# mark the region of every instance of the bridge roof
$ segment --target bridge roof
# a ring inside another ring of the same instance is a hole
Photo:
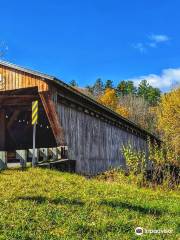
[[[93,99],[84,94],[76,89],[67,84],[63,81],[59,79],[54,76],[43,73],[29,69],[25,67],[20,66],[6,61],[1,61],[0,59],[0,65],[14,69],[27,73],[37,76],[45,80],[47,80],[51,81],[58,86],[63,88],[67,90],[69,92],[73,94],[83,101],[87,102],[92,105],[92,106],[98,108],[101,112],[101,110],[105,112],[107,113],[105,114],[110,114],[116,121],[118,120],[129,126],[134,128],[140,131],[146,135],[154,139],[159,142],[160,142],[160,139],[156,136],[150,132],[144,129],[135,123],[120,115],[110,109],[99,103]]]

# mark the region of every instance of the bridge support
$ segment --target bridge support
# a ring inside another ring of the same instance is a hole
[[[47,161],[48,159],[48,148],[40,148],[39,151],[40,162],[42,160],[43,161]]]
[[[40,151],[38,151],[40,150],[36,148],[35,151],[35,163],[38,164]],[[29,149],[29,157],[32,158],[33,154],[33,149]]]
[[[4,151],[0,151],[0,170],[7,168],[7,153]]]
[[[20,160],[20,164],[22,168],[25,168],[26,167],[27,159],[27,150],[16,150],[16,159],[19,159]]]

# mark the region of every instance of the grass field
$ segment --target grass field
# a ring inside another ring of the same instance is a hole
[[[96,179],[89,180],[83,177],[74,174],[62,173],[53,170],[35,169],[28,169],[27,171],[13,170],[8,170],[0,172],[0,240],[4,239],[17,240],[33,240],[40,239],[44,240],[71,239],[113,239],[117,240],[132,239],[179,239],[178,230],[179,225],[180,199],[177,191],[166,191],[159,189],[154,190],[152,189],[139,188],[134,184],[128,182],[128,178],[119,175],[116,181],[108,181]],[[140,236],[135,236],[134,229],[139,226],[148,229],[170,229],[174,232],[170,234],[144,234]]]

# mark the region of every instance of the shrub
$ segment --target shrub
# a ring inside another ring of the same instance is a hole
[[[145,152],[136,150],[134,149],[133,148],[130,143],[127,146],[123,145],[122,150],[126,163],[127,170],[130,172],[132,171],[133,173],[137,174],[144,171],[146,165]]]
[[[127,146],[123,146],[122,150],[126,163],[126,173],[140,174],[143,176],[139,177],[139,181],[140,180],[139,184],[142,186],[147,185],[151,185],[155,186],[158,184],[163,184],[169,188],[173,188],[179,185],[179,156],[168,146],[164,144],[160,146],[155,142],[151,143],[148,139],[148,155],[146,160],[145,152],[136,150],[129,143]],[[147,168],[147,163],[152,163],[150,169]]]

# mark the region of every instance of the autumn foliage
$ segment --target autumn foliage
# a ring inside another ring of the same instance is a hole
[[[161,131],[162,136],[166,142],[168,142],[172,147],[177,154],[180,155],[180,88],[179,88],[163,95],[160,102],[158,114],[158,122],[157,122],[159,130]]]
[[[119,104],[116,109],[116,112],[122,116],[126,118],[128,118],[130,115],[130,113],[127,108]]]
[[[141,127],[160,137],[165,144],[168,150],[167,152],[174,152],[175,156],[180,156],[180,88],[172,90],[165,94],[161,93],[160,89],[152,87],[145,79],[141,81],[137,87],[132,81],[120,81],[115,87],[112,80],[108,80],[104,83],[99,77],[92,86],[88,86],[82,89],[79,88],[77,89],[107,107],[124,117],[135,123]],[[71,85],[77,88],[77,84],[72,80]]]
[[[105,89],[105,91],[103,95],[102,95],[98,98],[98,102],[115,111],[117,107],[118,100],[117,99],[115,90],[110,88],[106,88],[108,89]]]
[[[98,98],[98,102],[106,106],[107,107],[108,107],[112,110],[125,117],[128,117],[129,116],[129,112],[128,112],[127,108],[119,104],[115,89],[110,88],[106,88],[104,94],[102,95]]]

